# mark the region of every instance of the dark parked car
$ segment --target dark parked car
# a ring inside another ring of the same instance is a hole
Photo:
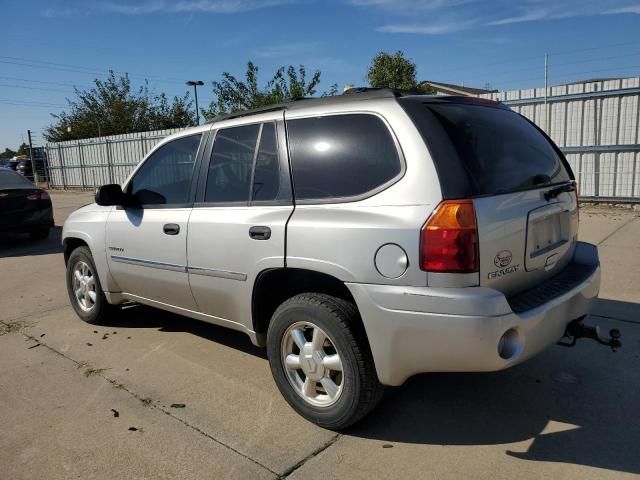
[[[54,225],[52,205],[51,200],[46,191],[38,188],[23,176],[9,169],[0,168],[0,232],[28,233],[32,239],[43,239],[48,236],[50,227]]]
[[[31,180],[33,180],[33,170],[32,165],[30,160],[20,160],[15,169],[18,173]]]
[[[20,162],[19,160],[11,159],[10,159],[6,165],[5,164],[6,168],[16,171],[17,169],[17,167]]]

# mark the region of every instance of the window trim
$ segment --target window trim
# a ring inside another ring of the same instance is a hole
[[[400,171],[395,176],[384,183],[372,189],[357,195],[311,199],[297,199],[295,192],[295,182],[293,165],[289,137],[289,128],[286,129],[287,139],[287,153],[292,182],[292,194],[296,205],[316,205],[358,202],[374,196],[386,190],[400,181],[404,176],[406,172],[406,163],[404,154],[400,143],[393,129],[390,124],[384,116],[377,112],[368,110],[351,110],[349,111],[326,112],[315,114],[297,115],[292,118],[287,118],[287,112],[285,112],[285,126],[291,121],[302,119],[344,115],[367,115],[376,117],[381,121],[388,131],[397,151],[400,164]]]
[[[167,141],[161,142],[147,154],[130,176],[125,182],[123,190],[125,192],[129,189],[132,181],[139,171],[158,150],[171,143],[182,139],[198,135],[201,136],[196,153],[189,190],[188,201],[182,203],[160,204],[131,205],[123,206],[117,206],[116,209],[121,210],[140,210],[179,209],[192,208],[195,198],[196,188],[196,184],[198,177],[198,172],[203,155],[209,135],[209,131],[204,131],[194,132],[179,136]]]
[[[293,205],[293,201],[290,170],[286,146],[286,137],[284,131],[284,121],[280,119],[271,119],[242,123],[230,126],[211,129],[209,141],[203,153],[198,182],[193,208],[221,208],[267,206],[288,206]],[[256,125],[260,126],[252,164],[251,179],[246,201],[220,202],[204,202],[210,163],[216,138],[219,131],[232,128],[244,127],[244,126]],[[276,144],[278,151],[280,188],[286,188],[287,198],[272,200],[263,200],[251,201],[251,197],[255,172],[255,165],[263,128],[263,124],[274,123],[276,138]]]

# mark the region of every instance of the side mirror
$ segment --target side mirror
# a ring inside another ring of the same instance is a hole
[[[95,196],[95,201],[98,205],[105,206],[123,205],[125,203],[126,197],[119,184],[108,184],[97,188]]]

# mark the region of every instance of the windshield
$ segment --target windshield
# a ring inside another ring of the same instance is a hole
[[[424,103],[412,116],[427,115],[430,126],[421,121],[416,122],[429,146],[436,142],[443,142],[442,136],[448,140],[447,145],[431,151],[443,184],[452,173],[451,162],[453,156],[457,162],[455,174],[465,176],[469,192],[473,195],[487,195],[514,191],[569,181],[571,176],[564,164],[561,155],[544,134],[522,116],[508,109],[469,104],[440,102],[436,103]]]
[[[19,188],[35,188],[34,184],[21,175],[10,170],[4,168],[0,168],[0,189]]]

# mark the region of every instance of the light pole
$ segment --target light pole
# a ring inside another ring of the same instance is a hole
[[[203,86],[205,82],[201,81],[193,81],[191,80],[186,82],[187,87],[188,86],[193,86],[194,90],[195,104],[196,113],[197,125],[199,125],[199,110],[198,106],[197,87],[199,86]]]

